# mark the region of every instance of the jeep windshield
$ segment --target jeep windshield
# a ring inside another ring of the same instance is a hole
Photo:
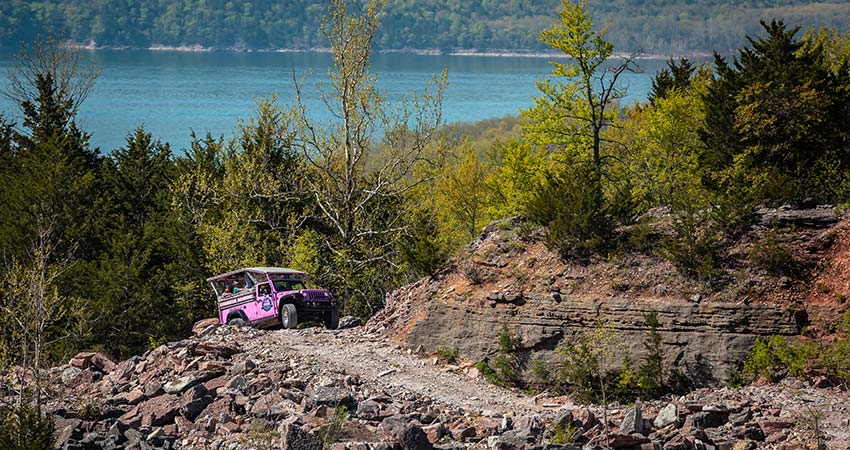
[[[269,274],[270,278],[274,285],[274,287],[277,292],[298,290],[307,289],[307,283],[302,274]]]

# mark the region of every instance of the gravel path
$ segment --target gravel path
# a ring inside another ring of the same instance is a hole
[[[506,414],[519,414],[554,409],[548,403],[546,407],[535,405],[534,398],[492,385],[479,378],[473,378],[447,370],[444,365],[435,365],[428,359],[421,358],[402,350],[379,336],[364,333],[362,328],[334,331],[328,331],[321,328],[312,328],[301,330],[275,330],[261,333],[251,346],[257,351],[267,348],[287,349],[300,355],[302,362],[320,364],[325,371],[329,369],[357,376],[365,383],[376,389],[382,390],[394,397],[403,397],[409,394],[428,397],[441,404],[485,413]]]

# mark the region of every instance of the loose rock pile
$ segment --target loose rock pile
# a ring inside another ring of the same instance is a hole
[[[517,450],[521,449],[564,450],[583,448],[706,450],[739,450],[757,448],[800,448],[818,441],[813,429],[806,424],[805,404],[847,411],[848,401],[835,391],[805,389],[800,395],[796,386],[751,387],[744,390],[699,390],[682,397],[624,407],[576,407],[563,398],[538,398],[536,412],[468,410],[412,392],[387,392],[374,380],[366,380],[352,370],[324,367],[290,348],[273,348],[259,351],[250,344],[269,332],[248,328],[220,327],[213,321],[202,321],[194,327],[195,337],[163,346],[116,364],[98,353],[77,354],[68,365],[54,369],[57,396],[48,403],[47,411],[55,416],[60,448],[65,450],[124,449],[178,449],[397,450],[466,449]],[[441,368],[424,363],[422,377]]]

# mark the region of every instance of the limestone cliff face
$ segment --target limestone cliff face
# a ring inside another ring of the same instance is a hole
[[[553,359],[559,344],[593,328],[601,318],[607,320],[614,333],[615,354],[622,358],[628,355],[634,360],[641,358],[649,328],[644,317],[654,311],[658,320],[666,366],[677,369],[697,384],[712,385],[725,382],[740,366],[758,336],[798,334],[807,319],[805,313],[795,308],[747,302],[732,302],[691,293],[686,283],[668,267],[615,269],[616,275],[603,265],[596,267],[571,267],[562,262],[532,236],[522,240],[497,227],[491,227],[451,268],[442,273],[397,290],[388,297],[386,308],[367,325],[374,331],[379,331],[410,348],[432,353],[439,347],[456,347],[463,358],[476,361],[494,354],[498,348],[498,336],[504,323],[521,337],[525,358]],[[662,274],[676,290],[658,288]]]

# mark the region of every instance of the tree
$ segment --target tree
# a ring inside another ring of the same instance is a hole
[[[0,252],[4,265],[3,281],[7,288],[0,292],[1,327],[10,333],[0,336],[4,364],[20,364],[22,392],[18,392],[18,416],[28,412],[19,408],[32,404],[39,415],[44,387],[42,372],[46,365],[61,352],[64,341],[79,331],[85,309],[74,286],[66,283],[80,267],[80,254],[91,252],[95,244],[90,237],[96,227],[92,206],[96,190],[95,176],[99,163],[97,152],[88,148],[88,136],[77,129],[74,120],[76,109],[91,88],[95,74],[85,69],[78,53],[54,42],[38,43],[20,53],[8,75],[9,83],[5,95],[18,102],[22,110],[25,133],[4,122],[2,133],[2,166],[0,173],[4,181],[0,186]]]
[[[446,83],[446,72],[432,81],[431,90],[398,105],[391,105],[376,86],[376,77],[369,72],[372,44],[378,25],[378,18],[385,5],[384,1],[374,0],[367,3],[359,16],[348,15],[348,0],[335,0],[330,7],[330,19],[321,27],[333,53],[334,67],[329,71],[330,87],[320,86],[324,103],[333,119],[325,123],[319,123],[310,118],[300,93],[300,86],[296,79],[295,121],[297,128],[294,143],[308,163],[307,191],[316,205],[316,217],[328,231],[324,244],[342,266],[342,298],[353,302],[370,303],[376,300],[371,294],[361,297],[359,288],[350,285],[355,274],[361,274],[375,264],[392,264],[388,255],[396,249],[395,241],[405,227],[405,216],[396,205],[400,196],[418,182],[410,176],[441,121],[441,102]],[[380,146],[376,145],[381,129],[384,133]]]
[[[596,178],[601,181],[603,173],[603,144],[607,142],[602,133],[613,123],[616,113],[611,107],[626,94],[618,81],[624,73],[638,70],[634,60],[634,54],[616,61],[612,61],[614,49],[612,44],[605,40],[605,30],[597,32],[593,28],[593,22],[584,2],[574,3],[570,0],[562,0],[562,10],[559,14],[559,23],[541,32],[540,41],[572,58],[568,63],[550,62],[554,67],[552,77],[566,79],[562,81],[545,80],[537,84],[542,95],[536,99],[534,107],[523,112],[528,121],[525,134],[534,143],[561,147],[574,146],[579,152],[589,151]]]
[[[656,99],[666,98],[669,93],[674,90],[686,90],[690,85],[692,76],[695,74],[696,68],[691,61],[686,58],[680,58],[677,60],[670,58],[667,63],[667,67],[658,72],[653,78],[651,89],[648,99],[651,104],[655,104]]]
[[[850,76],[847,71],[833,71],[821,44],[805,45],[795,37],[800,28],[788,29],[783,22],[774,20],[770,23],[761,22],[766,36],[759,39],[748,38],[751,46],[743,48],[731,67],[721,58],[717,58],[717,75],[705,95],[706,124],[702,134],[707,147],[702,163],[715,169],[719,167],[730,168],[714,184],[756,202],[762,200],[785,201],[811,197],[826,201],[837,199],[836,182],[847,178],[848,109],[847,105]]]

